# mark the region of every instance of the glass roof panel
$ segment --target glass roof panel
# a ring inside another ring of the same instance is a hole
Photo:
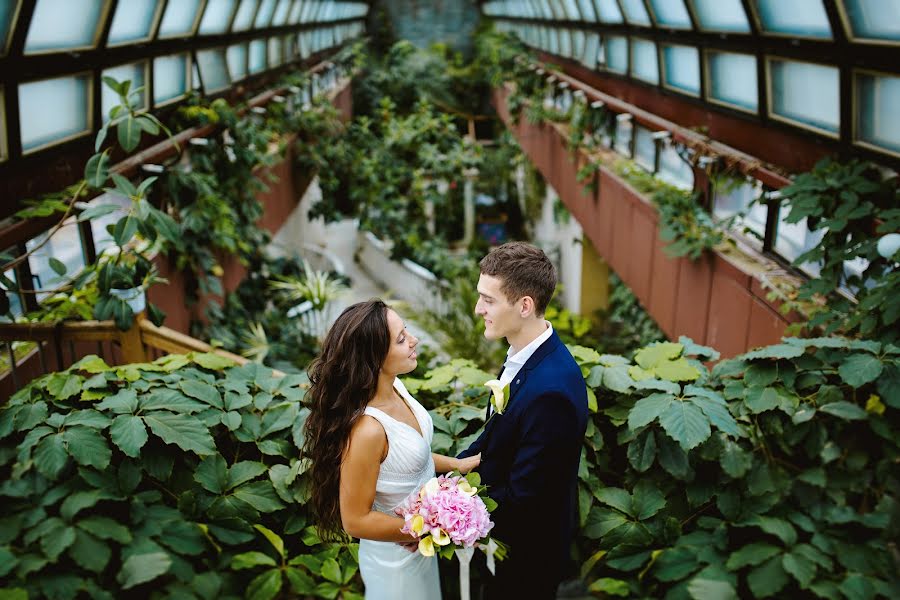
[[[781,0],[757,0],[757,4],[761,25],[764,32],[771,33],[830,39],[832,35],[829,21],[822,0],[792,0],[788,3]]]
[[[0,56],[5,54],[8,42],[9,35],[11,28],[12,20],[16,12],[18,2],[15,0],[0,0]]]
[[[228,47],[226,51],[226,58],[230,75],[234,81],[242,79],[247,76],[248,66],[248,48],[246,43],[240,43]]]
[[[158,35],[159,38],[177,37],[192,34],[201,0],[180,0],[176,2],[168,2],[160,24]]]
[[[594,32],[589,32],[586,37],[585,46],[582,62],[590,69],[596,69],[598,65],[598,59],[600,51],[600,37],[598,33]]]
[[[276,6],[276,0],[262,0],[262,2],[256,16],[253,27],[257,29],[267,27],[270,25]]]
[[[287,22],[292,25],[298,23],[300,18],[301,12],[304,6],[304,0],[295,0],[292,6],[288,16]]]
[[[107,3],[103,0],[38,0],[34,11],[25,42],[24,53],[29,54],[93,47],[101,24],[104,8]]]
[[[20,139],[23,152],[28,153],[45,146],[60,142],[89,131],[91,127],[90,117],[91,109],[91,78],[89,74],[77,75],[20,84],[18,88]]]
[[[658,25],[676,28],[682,28],[691,29],[692,25],[688,11],[683,0],[650,0],[650,4],[654,13],[655,19]]]
[[[597,21],[596,11],[592,0],[579,0],[579,6],[582,17],[583,20],[593,22]]]
[[[159,105],[181,97],[187,92],[189,77],[189,63],[187,54],[174,55],[155,58],[153,64],[153,96],[155,105]]]
[[[623,17],[619,6],[616,0],[594,0],[597,13],[600,21],[608,23],[623,23]]]
[[[900,1],[894,0],[843,0],[843,4],[853,37],[874,40],[890,41],[900,43]]]
[[[580,14],[577,0],[562,0],[561,4],[565,11],[567,18],[571,20],[581,20],[581,16]]]
[[[752,55],[710,51],[707,55],[708,93],[709,99],[754,112],[758,111],[758,82],[756,57]]]
[[[114,14],[107,41],[108,46],[132,42],[141,41],[149,39],[155,19],[159,3],[158,0],[131,0],[126,3],[119,3]]]
[[[900,75],[892,75],[863,72],[857,73],[855,78],[856,92],[856,130],[855,135],[857,140],[900,154],[900,113],[896,110],[900,103]]]
[[[278,37],[273,37],[268,39],[268,58],[270,69],[281,65],[283,61],[282,58],[282,40]]]
[[[692,0],[699,23],[701,29],[707,30],[744,33],[750,33],[750,26],[746,13],[740,0]]]
[[[146,81],[147,61],[122,65],[102,70],[103,77],[110,77],[121,83],[127,80],[131,82],[130,87],[131,92],[141,87],[145,87],[137,96],[136,106],[140,109],[147,108],[147,96]],[[101,86],[101,115],[104,123],[109,120],[109,111],[115,106],[119,105],[121,101],[117,93],[111,89],[104,82]],[[135,96],[131,96],[131,100],[135,101]]]
[[[839,73],[836,67],[818,64],[778,59],[769,59],[770,95],[770,108],[773,115],[798,123],[833,133],[838,132],[840,121]]]
[[[621,0],[621,4],[628,22],[632,24],[647,26],[651,25],[650,18],[643,0]]]
[[[669,45],[663,47],[665,82],[668,86],[693,95],[700,95],[700,73],[699,52],[696,46]]]
[[[202,79],[204,89],[206,93],[213,93],[229,87],[231,82],[228,71],[224,53],[221,49],[206,49],[197,52],[197,65],[199,68]]]
[[[657,84],[659,80],[658,57],[656,45],[653,41],[637,38],[632,38],[631,41],[631,74],[635,77],[649,83]]]
[[[208,0],[199,26],[198,33],[206,35],[224,33],[230,24],[237,0]]]
[[[240,4],[234,18],[231,29],[233,31],[245,31],[250,29],[253,19],[255,15],[259,0],[241,0]]]
[[[291,0],[280,0],[275,10],[272,22],[272,26],[282,26],[286,24],[291,5]]]

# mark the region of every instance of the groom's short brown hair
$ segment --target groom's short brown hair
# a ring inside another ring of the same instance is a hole
[[[480,262],[480,273],[496,278],[501,281],[501,290],[511,304],[524,296],[530,296],[535,302],[536,314],[543,315],[555,290],[557,279],[556,269],[551,261],[541,249],[530,244],[516,241],[504,244],[490,251]]]

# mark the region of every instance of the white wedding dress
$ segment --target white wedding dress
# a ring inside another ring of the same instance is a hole
[[[388,455],[380,467],[373,509],[394,516],[394,509],[435,475],[435,467],[431,452],[433,433],[433,423],[429,414],[409,393],[400,380],[396,378],[394,387],[413,412],[422,434],[406,424],[396,420],[377,408],[367,407],[364,413],[379,421],[386,433],[388,441]],[[427,557],[411,552],[397,544],[361,539],[359,549],[359,565],[365,588],[366,600],[432,600],[441,598],[438,570],[437,556]]]

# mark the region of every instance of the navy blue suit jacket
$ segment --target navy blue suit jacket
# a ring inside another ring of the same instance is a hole
[[[577,522],[577,474],[588,415],[586,385],[580,369],[555,331],[533,354],[511,383],[509,399],[502,414],[492,414],[481,435],[460,457],[481,453],[480,473],[483,484],[488,485],[488,493],[499,505],[492,515],[495,525],[492,535],[510,546],[510,554],[503,567],[533,577],[527,570],[540,567],[549,576],[560,578],[569,559],[571,542]]]

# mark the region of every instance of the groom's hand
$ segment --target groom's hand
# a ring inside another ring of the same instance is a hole
[[[480,465],[481,459],[481,453],[463,459],[459,459],[459,465],[457,469],[460,473],[465,474],[475,469]]]

